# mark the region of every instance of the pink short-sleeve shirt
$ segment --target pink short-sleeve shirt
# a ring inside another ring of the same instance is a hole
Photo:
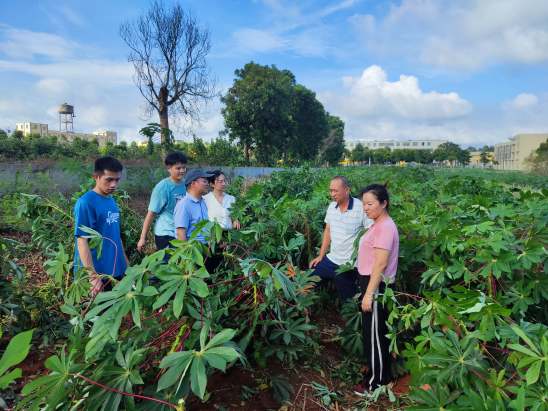
[[[397,270],[399,247],[399,236],[397,228],[393,220],[389,216],[371,226],[361,239],[358,252],[358,270],[360,274],[370,276],[374,267],[375,259],[375,248],[390,250],[389,260],[384,275],[390,279],[389,284],[394,283]]]

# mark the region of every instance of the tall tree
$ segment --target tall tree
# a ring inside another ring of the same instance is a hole
[[[471,159],[471,155],[469,151],[467,150],[463,150],[459,149],[455,154],[456,157],[459,162],[462,166],[468,165],[470,163]]]
[[[391,156],[392,162],[398,163],[404,160],[404,151],[401,149],[396,149],[392,151]]]
[[[225,106],[221,111],[224,117],[225,131],[231,141],[237,141],[244,151],[244,158],[249,162],[249,149],[254,148],[254,153],[257,161],[263,164],[271,164],[278,158],[282,145],[294,131],[294,124],[292,119],[293,95],[293,88],[295,84],[295,78],[289,70],[279,70],[273,65],[269,67],[250,62],[241,69],[235,71],[236,78],[233,85],[221,99]]]
[[[131,50],[128,56],[128,61],[133,63],[135,71],[134,81],[146,101],[142,108],[143,115],[148,121],[154,113],[158,114],[162,129],[170,129],[170,119],[175,129],[181,129],[187,132],[202,125],[203,117],[212,99],[218,95],[216,79],[207,63],[206,58],[211,48],[210,31],[209,27],[202,27],[193,11],[184,11],[180,4],[176,3],[166,6],[160,1],[153,0],[148,11],[144,12],[133,22],[126,21],[119,27],[119,34]],[[169,137],[162,132],[162,143]]]
[[[283,145],[283,151],[282,158],[285,163],[288,152],[291,158],[299,160],[309,161],[315,158],[322,143],[326,138],[329,132],[329,127],[324,108],[321,102],[316,99],[316,94],[302,85],[298,84],[294,87],[292,117],[293,122],[292,133],[287,133]]]
[[[456,156],[457,154],[461,149],[459,145],[455,143],[451,142],[445,142],[447,143],[442,143],[438,148],[442,149],[446,152],[448,156],[452,155]]]
[[[484,165],[491,163],[494,157],[492,153],[484,150],[480,154],[480,161],[483,165],[484,168],[486,166]]]
[[[443,162],[447,160],[448,156],[446,151],[444,149],[440,148],[436,148],[433,153],[433,157],[435,161],[439,162]]]
[[[318,153],[318,158],[322,161],[327,162],[331,165],[336,166],[341,159],[344,153],[344,131],[345,123],[339,117],[330,115],[328,112],[326,116],[329,128],[329,132],[328,136],[324,141]]]
[[[366,159],[364,159],[365,148],[361,143],[357,143],[356,147],[352,150],[351,156],[353,162],[362,162]]]
[[[379,148],[374,151],[373,158],[375,163],[379,164],[383,164],[386,162],[390,161],[390,151],[386,148]]]

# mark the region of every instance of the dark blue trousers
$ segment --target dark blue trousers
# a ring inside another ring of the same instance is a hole
[[[320,287],[327,284],[329,280],[333,280],[341,297],[341,302],[345,302],[349,298],[353,298],[358,292],[357,282],[358,278],[358,274],[357,270],[347,271],[339,274],[335,272],[340,266],[334,263],[325,256],[322,261],[315,266],[314,271],[309,275],[313,276],[317,276],[322,279],[315,284],[315,288]]]

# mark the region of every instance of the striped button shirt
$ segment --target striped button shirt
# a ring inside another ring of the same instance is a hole
[[[373,224],[373,220],[368,218],[363,210],[363,202],[350,196],[349,203],[347,209],[341,213],[339,206],[336,202],[332,202],[329,207],[325,219],[325,223],[330,224],[331,241],[330,252],[327,256],[333,263],[340,265],[352,262],[351,256],[354,250],[354,242],[361,230],[369,228]]]

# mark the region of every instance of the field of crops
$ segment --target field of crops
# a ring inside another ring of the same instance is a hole
[[[217,273],[208,273],[203,266],[201,242],[180,243],[167,265],[160,265],[164,252],[140,254],[135,250],[142,222],[142,205],[132,193],[115,193],[120,208],[124,243],[132,265],[125,278],[110,291],[90,300],[86,270],[80,269],[74,282],[69,270],[74,250],[72,206],[92,185],[83,177],[81,190],[67,195],[50,193],[3,196],[3,214],[12,216],[2,227],[0,293],[3,356],[0,362],[0,398],[30,409],[66,410],[271,409],[286,405],[287,409],[399,409],[410,406],[423,410],[548,410],[548,227],[548,189],[534,177],[486,172],[460,174],[391,167],[351,168],[315,170],[288,170],[253,184],[236,179],[228,190],[238,198],[232,215],[244,224],[241,231],[224,232],[212,223],[202,224],[210,230],[209,248],[221,254],[218,243],[228,243],[222,252],[225,263]],[[354,195],[366,184],[390,180],[391,214],[400,232],[400,254],[396,290],[379,297],[393,308],[389,323],[393,353],[392,374],[408,381],[408,393],[379,389],[372,398],[358,400],[349,389],[363,367],[359,304],[355,301],[339,306],[330,290],[312,291],[312,279],[303,271],[319,249],[329,197],[329,180],[340,173],[349,178]],[[25,358],[31,344],[44,366],[21,380],[21,372],[12,369]],[[230,400],[219,402],[221,388],[230,390]],[[90,233],[95,247],[107,240]],[[30,256],[38,261],[30,271]],[[149,282],[151,273],[161,281]],[[45,261],[46,275],[38,267]],[[268,391],[274,403],[265,400]],[[19,245],[6,237],[22,240]]]

